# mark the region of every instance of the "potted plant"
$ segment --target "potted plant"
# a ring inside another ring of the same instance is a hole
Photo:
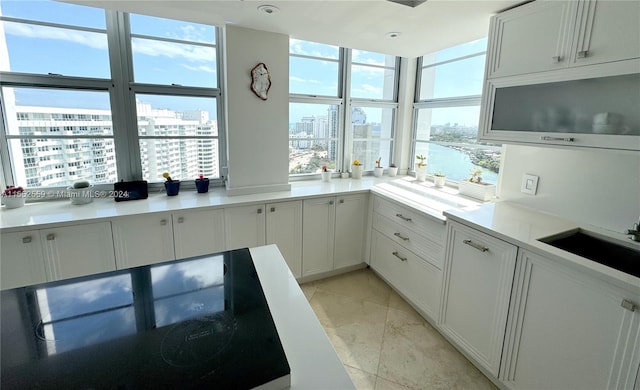
[[[71,204],[75,205],[79,205],[91,203],[93,201],[92,192],[92,187],[89,181],[84,180],[80,180],[73,183],[73,185],[68,187],[67,190],[70,200]]]
[[[495,196],[496,186],[482,181],[482,170],[478,168],[473,170],[469,178],[458,183],[459,194],[485,201],[491,200]]]
[[[331,180],[331,172],[328,170],[326,165],[323,165],[321,168],[321,173],[322,181],[325,182],[330,182]]]
[[[195,182],[197,193],[207,193],[209,189],[209,179],[205,178],[203,174],[200,174],[198,179],[195,179]]]
[[[437,172],[433,174],[434,186],[440,188],[444,187],[446,180],[446,176],[444,173],[440,172]]]
[[[13,186],[7,186],[7,188],[3,191],[2,196],[2,202],[5,206],[5,208],[9,209],[14,208],[18,208],[24,206],[26,198],[23,187],[17,186],[19,187]]]
[[[381,157],[379,157],[375,162],[376,166],[374,168],[374,176],[376,177],[380,177],[382,176],[384,171],[384,167],[381,166]]]
[[[360,163],[358,159],[353,160],[352,169],[352,178],[355,179],[361,179],[363,171],[363,165]]]
[[[180,181],[178,180],[173,180],[170,176],[168,172],[163,172],[163,176],[166,180],[164,183],[165,189],[168,196],[174,196],[178,195],[180,187]]]
[[[397,176],[398,168],[395,163],[391,163],[388,169],[388,176],[393,177]]]
[[[424,181],[426,180],[427,170],[427,163],[425,162],[426,158],[426,157],[422,155],[419,155],[415,157],[418,161],[416,164],[416,179],[419,181]]]

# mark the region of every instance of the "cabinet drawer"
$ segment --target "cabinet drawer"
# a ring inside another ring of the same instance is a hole
[[[437,243],[427,239],[417,231],[406,227],[378,213],[374,213],[373,222],[373,227],[381,233],[385,235],[393,241],[420,256],[439,269],[442,269],[443,261],[443,247],[442,243]]]
[[[435,320],[439,309],[440,296],[442,279],[442,271],[427,262],[412,252],[397,244],[387,237],[374,230],[373,235],[373,252],[371,266],[391,283],[394,288],[406,296],[414,305],[420,309],[432,319]]]
[[[444,243],[446,229],[443,221],[438,221],[410,208],[404,207],[395,203],[376,196],[374,203],[374,211],[386,217],[404,227],[410,230],[418,232],[428,239],[437,243]]]

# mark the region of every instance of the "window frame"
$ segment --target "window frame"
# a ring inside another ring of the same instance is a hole
[[[418,57],[416,69],[416,81],[414,93],[414,101],[412,111],[412,127],[410,155],[408,173],[415,176],[415,171],[416,151],[418,143],[431,143],[437,144],[439,143],[427,140],[418,139],[418,118],[420,109],[430,109],[481,106],[482,92],[476,95],[470,95],[425,99],[420,99],[422,75],[424,69],[430,67],[435,67],[458,61],[462,61],[467,59],[484,55],[486,56],[487,50],[486,50],[463,55],[458,57],[423,65],[424,56]],[[458,182],[447,177],[447,182],[457,183]]]
[[[0,71],[0,87],[16,87],[82,90],[108,92],[111,107],[112,135],[108,137],[104,136],[82,136],[78,138],[113,138],[116,162],[117,180],[143,180],[142,163],[140,153],[140,140],[144,137],[138,136],[138,120],[136,110],[136,94],[214,98],[216,107],[217,136],[186,136],[169,138],[200,139],[216,139],[218,144],[218,166],[219,178],[211,179],[213,185],[224,185],[226,159],[226,123],[224,113],[224,101],[221,88],[224,72],[224,51],[222,33],[219,27],[210,25],[215,31],[215,44],[192,42],[130,33],[129,13],[104,9],[106,30],[94,28],[46,22],[0,15],[0,20],[21,23],[105,33],[107,38],[110,78],[102,78],[71,76],[55,74],[37,74],[8,71]],[[184,43],[214,47],[216,54],[216,88],[153,84],[135,82],[133,68],[132,37],[141,37],[177,43]],[[68,138],[72,136],[31,136],[9,135],[7,112],[4,99],[0,107],[0,185],[25,185],[17,182],[13,172],[13,163],[8,140],[15,139],[36,138],[41,139]],[[39,197],[38,200],[56,198],[67,186],[61,187],[34,187],[40,195],[47,192],[47,196]],[[157,190],[163,188],[162,178],[157,178],[158,181],[149,180],[149,190]],[[96,189],[112,189],[113,183],[95,185]],[[183,178],[185,187],[195,187],[195,181]]]

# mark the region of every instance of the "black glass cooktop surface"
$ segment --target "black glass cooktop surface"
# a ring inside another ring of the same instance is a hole
[[[290,369],[248,249],[242,249],[228,252],[10,290],[1,292],[1,317],[0,372],[2,389],[154,389],[167,388],[248,389],[268,383],[288,387]]]

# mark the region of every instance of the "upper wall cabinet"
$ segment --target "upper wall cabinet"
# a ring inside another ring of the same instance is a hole
[[[640,1],[595,1],[536,1],[498,15],[492,18],[479,131],[479,138],[484,141],[546,145],[556,145],[625,150],[640,150],[640,65]]]
[[[489,54],[487,58],[487,74],[489,78],[519,75],[565,68],[640,58],[640,1],[605,1],[601,0],[569,1],[543,1],[539,0],[495,16],[491,21]]]

